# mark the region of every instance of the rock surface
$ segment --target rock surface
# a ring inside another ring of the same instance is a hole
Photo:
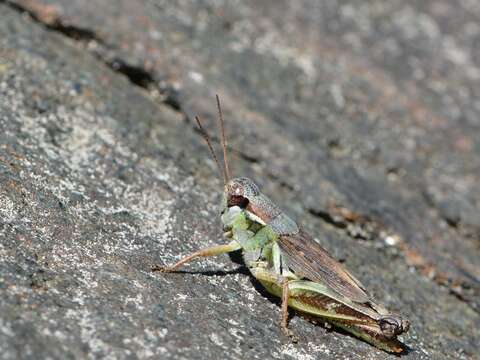
[[[213,134],[216,113],[214,93],[222,95],[234,173],[248,176],[352,270],[379,300],[409,318],[413,327],[402,339],[410,347],[403,359],[477,359],[480,335],[480,86],[480,6],[473,1],[376,1],[352,3],[341,1],[203,1],[181,2],[160,1],[2,0],[0,4],[0,342],[2,359],[74,358],[251,359],[385,359],[394,357],[348,335],[293,317],[291,327],[301,341],[294,345],[281,335],[279,303],[265,294],[247,273],[237,256],[207,259],[188,266],[187,273],[162,275],[148,271],[155,264],[168,264],[193,251],[222,241],[217,207],[222,184],[191,118],[199,113]]]

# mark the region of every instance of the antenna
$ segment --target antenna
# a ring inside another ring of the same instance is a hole
[[[214,160],[219,170],[220,175],[223,177],[224,185],[226,185],[228,181],[227,177],[227,173],[222,168],[218,159],[214,151],[210,138],[208,134],[202,125],[200,120],[198,116],[195,116],[195,119],[198,125],[201,134],[207,144],[207,145]]]
[[[224,124],[223,115],[218,94],[216,94],[216,99],[217,103],[218,113],[219,120],[221,132],[221,143],[223,151],[224,169],[224,176],[226,180],[226,184],[230,178],[230,173],[228,163],[227,153],[227,149]]]

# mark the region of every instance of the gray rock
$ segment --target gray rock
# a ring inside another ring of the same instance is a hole
[[[365,283],[377,299],[408,317],[413,325],[403,339],[410,348],[404,358],[476,358],[478,351],[480,311],[480,217],[480,155],[479,91],[480,63],[478,5],[445,1],[380,1],[351,3],[340,1],[184,2],[153,1],[0,0],[0,357],[6,359],[70,358],[261,359],[319,358],[380,359],[394,357],[343,333],[294,317],[290,325],[301,341],[294,345],[280,333],[278,302],[265,294],[233,254],[191,264],[183,274],[157,274],[150,271],[153,265],[174,263],[180,256],[222,241],[218,211],[221,187],[219,176],[191,119],[198,113],[214,135],[216,123],[215,92],[222,96],[234,173],[252,178]]]

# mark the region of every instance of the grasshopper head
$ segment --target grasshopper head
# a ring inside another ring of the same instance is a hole
[[[380,328],[382,332],[386,337],[391,338],[400,334],[404,332],[408,331],[410,325],[409,321],[398,316],[390,315],[391,316],[386,316],[380,319],[379,324]]]
[[[258,196],[260,192],[256,184],[251,180],[247,178],[243,177],[239,178],[230,179],[225,187],[225,199],[226,207],[229,208],[233,206],[238,206],[241,208],[246,208],[248,204],[253,197]]]

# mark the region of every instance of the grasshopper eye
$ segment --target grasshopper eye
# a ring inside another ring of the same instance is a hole
[[[246,198],[242,196],[235,195],[231,195],[228,200],[228,207],[237,206],[243,209],[244,209],[248,206],[249,200]]]

